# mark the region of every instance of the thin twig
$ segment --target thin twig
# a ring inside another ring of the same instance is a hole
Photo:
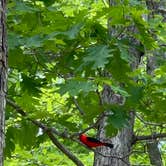
[[[137,112],[135,115],[137,118],[138,119],[143,123],[146,125],[154,126],[163,127],[164,127],[165,124],[166,126],[166,123],[154,123],[145,121],[140,115],[139,116]]]
[[[94,128],[98,128],[97,127],[99,124],[101,119],[105,116],[106,116],[105,112],[104,112],[100,114],[95,123],[92,124],[88,127],[81,131],[77,133],[75,133],[71,135],[70,136],[71,139],[73,139],[73,137],[79,136],[79,135],[84,133]]]
[[[85,114],[81,107],[79,105],[75,97],[72,98],[76,107],[79,111],[81,115],[84,115]]]

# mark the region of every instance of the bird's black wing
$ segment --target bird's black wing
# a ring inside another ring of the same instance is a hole
[[[100,143],[102,142],[97,139],[92,137],[87,137],[87,140],[91,142]]]
[[[92,143],[103,144],[105,146],[110,147],[108,148],[113,148],[114,147],[113,144],[109,143],[104,143],[95,138],[91,137],[87,137],[87,141],[92,142],[90,143],[94,142]]]

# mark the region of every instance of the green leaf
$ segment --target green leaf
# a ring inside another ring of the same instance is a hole
[[[66,84],[62,84],[58,86],[61,88],[57,91],[60,92],[61,95],[63,95],[67,93],[72,96],[76,96],[81,92],[85,93],[86,94],[91,91],[95,91],[97,88],[97,86],[91,81],[86,81],[72,80],[68,80],[64,83]]]
[[[25,47],[30,48],[28,47],[33,47],[31,48],[36,47],[40,47],[44,44],[42,43],[46,40],[40,35],[34,35],[36,36],[29,37],[25,39],[24,40]]]
[[[67,32],[61,33],[67,35],[68,36],[70,40],[74,39],[78,34],[83,26],[83,23],[79,23],[77,24],[71,27],[73,28],[69,29]]]
[[[66,127],[64,128],[68,128],[70,131],[74,132],[78,131],[78,129],[77,124],[73,122],[71,115],[67,114],[68,115],[62,115],[59,119],[58,117],[57,123],[61,124],[61,125]],[[71,120],[70,118],[71,116]]]
[[[99,99],[96,93],[95,92],[91,92],[87,95],[83,95],[85,94],[80,95],[78,99],[77,100],[80,107],[84,113],[84,115],[82,116],[84,123],[92,123],[94,119],[95,118],[103,111],[101,106],[99,104]]]
[[[55,39],[56,36],[63,36],[68,37],[68,39],[72,40],[76,38],[80,31],[83,27],[84,24],[83,23],[79,23],[75,25],[73,25],[69,30],[62,32],[64,31],[56,31],[49,34],[47,36],[48,39],[51,40]]]
[[[36,98],[35,99],[32,93],[30,96],[30,94],[26,92],[22,92],[21,96],[17,96],[15,99],[16,103],[22,108],[23,108],[25,112],[30,112],[28,113],[32,112],[31,113],[35,110],[36,110],[35,106],[40,103],[39,102]]]
[[[130,84],[126,89],[129,95],[130,95],[126,100],[126,105],[127,105],[133,108],[137,108],[136,107],[140,102],[143,96],[144,90],[145,89],[141,86],[136,85],[132,85]]]
[[[21,38],[18,34],[11,32],[9,32],[7,37],[8,39],[8,45],[10,49],[14,49],[20,45],[22,44],[22,42]]]
[[[112,125],[111,124],[107,124],[105,128],[107,138],[108,137],[112,137],[117,135],[118,131],[119,130]]]
[[[132,15],[133,21],[139,32],[140,33],[135,34],[136,38],[139,39],[146,49],[153,50],[155,48],[157,48],[157,42],[155,38],[152,36],[155,36],[151,33],[150,32],[150,27],[148,27],[148,25],[146,21],[144,20],[142,16],[143,12],[144,11],[139,11],[138,9],[138,12],[135,8],[135,10],[132,10]],[[145,11],[144,12],[145,14]]]
[[[14,138],[16,129],[12,127],[8,127],[7,130],[6,135],[5,133],[5,138],[6,142],[5,140],[6,145],[5,148],[5,156],[7,157],[11,157],[12,153],[15,149],[15,142]]]
[[[112,115],[109,116],[107,120],[108,124],[111,124],[114,128],[119,129],[120,129],[127,125],[128,123],[128,117],[126,112],[122,106],[113,106],[110,108]]]
[[[128,81],[129,77],[128,77],[127,73],[131,71],[130,67],[128,63],[122,59],[121,58],[119,54],[118,56],[118,51],[117,53],[112,59],[108,65],[108,67],[114,79],[121,82],[126,81],[124,82]]]
[[[32,71],[36,70],[36,63],[32,63],[33,60],[34,62],[34,57],[27,55],[23,53],[23,50],[18,47],[14,48],[16,49],[10,49],[9,52],[9,66],[12,68],[18,69],[20,72],[20,70],[25,72],[26,71],[30,69]]]
[[[115,93],[117,93],[125,97],[129,97],[131,95],[121,87],[117,86],[115,86],[111,85],[111,87]]]
[[[123,41],[117,41],[117,45],[119,49],[121,59],[122,59],[127,62],[130,63],[133,61],[133,57],[130,55],[129,50],[129,43],[124,40],[125,41],[121,40]]]
[[[27,149],[31,149],[31,148],[35,143],[38,131],[38,127],[34,126],[32,123],[26,120],[22,120],[21,124],[21,128],[19,129],[17,133],[17,137],[20,147],[25,147]]]
[[[22,80],[21,85],[24,91],[26,91],[30,94],[36,94],[40,93],[40,89],[42,85],[42,79],[38,78],[39,79],[31,77],[30,77],[24,74],[22,74],[22,76],[23,82]]]
[[[112,50],[111,49],[110,50],[108,46],[104,45],[95,45],[97,46],[92,46],[89,48],[88,48],[87,52],[87,56],[83,58],[84,64],[85,65],[93,64],[92,65],[92,67],[90,68],[95,69],[100,68],[104,68],[107,63],[109,62],[109,58],[113,56],[111,53]]]
[[[55,3],[55,0],[40,0],[38,1],[43,1],[45,5],[45,6],[49,6]]]
[[[122,25],[126,23],[126,21],[124,17],[125,13],[126,15],[129,9],[128,6],[120,5],[115,5],[117,6],[112,6],[109,8],[108,17],[109,18],[111,18],[111,21],[109,23],[112,25]]]
[[[14,9],[15,11],[20,12],[24,12],[22,13],[28,12],[29,13],[38,11],[37,8],[33,7],[30,7],[30,4],[29,6],[27,2],[17,1],[16,0],[16,5]]]

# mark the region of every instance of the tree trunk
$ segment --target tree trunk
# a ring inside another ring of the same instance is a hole
[[[0,3],[0,20],[1,18],[0,27],[0,166],[3,166],[3,158],[4,154],[3,151],[5,142],[4,139],[5,138],[4,135],[5,117],[5,110],[6,100],[7,82],[7,56],[6,41],[5,24],[5,12],[6,14],[5,7],[6,2],[5,0],[1,0]]]
[[[133,138],[134,132],[133,134],[134,120],[134,113],[130,112],[130,119],[128,127],[127,127],[123,129],[118,133],[116,137],[112,138],[111,140],[115,147],[114,148],[110,150],[109,148],[103,147],[98,148],[95,154],[94,161],[94,166],[121,166],[130,165],[129,160],[129,155],[131,150]],[[160,161],[160,165],[162,165],[162,159],[158,160],[161,156],[159,150],[157,151],[158,147],[151,144],[148,144],[148,150],[151,161],[151,163],[154,162],[152,159],[153,158]],[[121,103],[120,99],[118,102],[116,94],[115,96],[114,94],[114,99],[110,99],[110,95],[111,91],[108,87],[106,88],[105,86],[103,94],[104,95],[103,100],[104,102],[109,103],[115,102],[114,100],[115,98],[117,104],[121,104]],[[155,0],[155,4],[150,4],[154,1],[151,1],[147,0],[147,5],[148,9],[153,10],[152,14],[159,13],[161,13],[163,8],[165,7],[161,7]],[[152,73],[156,66],[156,57],[152,56],[148,56],[147,67],[147,71],[150,75]],[[131,64],[132,69],[137,68],[137,67],[140,61],[141,53],[131,48],[130,51],[135,57],[135,62]],[[98,133],[100,140],[106,140],[104,128],[106,123],[106,117],[103,117],[105,118],[101,121]],[[108,27],[109,34],[114,35],[115,32],[115,35],[117,30],[116,28]],[[110,0],[110,5],[116,5],[116,1],[112,0]],[[156,153],[156,157],[155,158],[154,153],[151,153],[153,148],[154,149]],[[132,43],[135,42],[138,46],[138,41],[133,40]],[[160,0],[160,4],[166,4],[165,2],[161,3],[161,1]],[[134,26],[130,31],[134,30]],[[107,20],[111,22],[111,19]],[[165,21],[165,17],[164,15],[164,19]],[[108,138],[108,142],[110,141]],[[149,53],[152,54],[154,53]]]
[[[147,151],[149,155],[150,163],[154,166],[161,166],[163,165],[162,160],[161,154],[158,147],[158,141],[156,140],[151,141],[153,142],[148,142],[146,143],[147,147]],[[164,0],[157,1],[153,0],[146,0],[146,4],[148,9],[152,11],[150,15],[149,14],[149,18],[153,18],[155,14],[159,14],[163,16],[163,22],[165,22],[166,20],[166,12],[164,12],[166,7],[166,1]],[[158,56],[157,54],[159,53],[155,52],[151,52],[150,55],[147,60],[147,73],[151,75],[153,75],[153,71],[157,68],[158,64],[157,63],[157,59],[160,55],[161,56],[165,57],[165,53],[162,55],[160,52]]]
[[[134,127],[134,121],[135,119],[134,112],[131,111],[129,117],[130,115],[130,118],[128,126],[124,128],[113,138],[111,140],[114,145],[114,148],[110,150],[110,149],[103,147],[98,148],[94,158],[94,166],[128,166],[130,165],[129,158],[132,146],[133,139],[134,133],[133,129]],[[103,101],[106,103],[110,103],[123,104],[123,99],[117,94],[111,94],[111,88],[109,87],[105,87],[103,93]],[[132,48],[129,49],[131,50],[129,50],[135,58],[135,61],[131,63],[131,68],[134,69],[138,67],[140,61],[141,53]],[[105,136],[105,132],[104,129],[106,121],[106,116],[100,124],[100,127],[98,133],[98,137],[102,140],[106,140]],[[117,28],[109,27],[108,26],[108,31],[110,35],[114,35],[114,32],[116,35]],[[110,6],[112,6],[116,5],[117,1],[113,0],[109,0]],[[138,45],[138,41],[132,39],[131,43],[137,43]],[[135,28],[131,27],[131,30],[129,27],[129,31],[135,31]],[[111,21],[111,19],[107,21]],[[112,96],[112,98],[109,97]],[[108,141],[109,143],[109,138]]]
[[[154,140],[156,141],[148,142],[147,143],[147,150],[149,155],[150,161],[150,163],[154,166],[163,166],[162,161],[161,155],[158,147],[158,141]]]
[[[130,165],[129,162],[129,156],[131,149],[132,145],[133,131],[133,125],[134,119],[132,113],[131,114],[132,119],[131,119],[129,127],[127,127],[123,129],[117,135],[117,136],[111,139],[114,146],[114,148],[113,149],[109,149],[105,147],[99,148],[95,155],[95,159],[94,166],[126,166]],[[99,132],[101,140],[104,139],[105,139],[105,135],[103,131],[103,130],[100,129]]]
[[[102,147],[98,148],[95,154],[94,161],[94,166],[122,166],[129,165],[129,154],[131,150],[132,145],[134,120],[134,114],[132,111],[130,114],[130,119],[128,127],[127,127],[123,129],[118,133],[116,137],[112,138],[111,141],[114,145],[114,147],[115,148],[111,149],[105,147]],[[111,103],[121,104],[123,103],[122,99],[123,100],[121,96],[117,94],[111,94],[112,92],[111,88],[107,86],[105,86],[103,92],[103,98],[104,102]],[[101,122],[100,125],[98,133],[98,138],[99,136],[100,140],[104,140],[108,142],[111,140],[105,136],[105,130],[104,130],[106,122],[107,117],[104,117]],[[110,97],[111,95],[111,99]]]

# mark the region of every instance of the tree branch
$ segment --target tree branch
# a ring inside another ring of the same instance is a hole
[[[73,139],[73,137],[78,136],[81,134],[82,134],[88,131],[93,128],[96,128],[99,124],[101,119],[105,116],[107,116],[105,112],[102,112],[97,119],[96,122],[92,123],[91,125],[80,132],[79,133],[75,133],[70,136],[71,139]]]
[[[166,138],[166,133],[154,133],[156,134],[149,135],[135,136],[134,141],[135,144],[137,141],[153,140],[159,138]]]
[[[42,129],[48,136],[54,145],[59,149],[69,158],[78,166],[84,166],[84,164],[72,153],[63,145],[62,145],[54,135],[54,133],[58,135],[62,135],[61,136],[63,135],[59,133],[56,129],[52,128],[51,128],[40,122],[36,120],[31,119],[27,117],[27,113],[22,110],[22,108],[17,105],[12,101],[9,99],[7,99],[7,103],[15,109],[16,111],[17,112],[23,116],[28,118],[26,119],[32,122],[32,123]]]
[[[76,107],[79,111],[81,115],[84,115],[84,111],[82,109],[79,105],[75,97],[72,98],[74,103]]]
[[[49,137],[54,144],[59,149],[69,158],[78,166],[84,166],[84,164],[74,155],[72,154],[74,153],[72,153],[64,146],[58,141],[51,131],[48,131],[46,132]]]
[[[166,123],[154,123],[146,121],[137,113],[135,115],[137,118],[138,119],[143,123],[146,125],[155,126],[157,126],[163,128],[165,127]]]

